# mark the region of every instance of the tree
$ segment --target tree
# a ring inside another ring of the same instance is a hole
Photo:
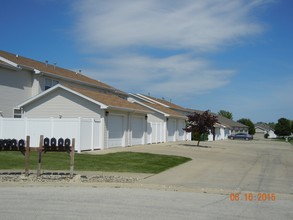
[[[287,136],[291,135],[291,131],[292,129],[291,125],[290,120],[289,120],[285,118],[281,118],[277,121],[279,122],[275,125],[275,134],[278,136]]]
[[[216,122],[218,122],[217,116],[215,116],[209,113],[208,109],[206,112],[200,113],[194,112],[193,114],[187,115],[188,118],[186,124],[186,128],[183,130],[186,130],[188,132],[197,132],[199,135],[200,136],[204,134],[208,134],[210,130],[213,130],[213,127]],[[197,146],[199,146],[200,141],[200,137],[198,140]]]
[[[233,118],[233,114],[231,112],[223,110],[221,110],[217,113],[220,115],[224,117],[232,120]]]
[[[240,120],[236,121],[245,125],[248,126],[249,130],[249,132],[247,132],[251,135],[254,135],[255,133],[255,128],[254,124],[251,120],[246,118],[241,118],[243,119],[238,119]]]

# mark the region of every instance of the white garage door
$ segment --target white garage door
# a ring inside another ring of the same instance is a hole
[[[168,134],[168,138],[167,141],[175,141],[175,137],[176,125],[176,120],[174,119],[169,119],[167,123]]]
[[[179,135],[178,140],[180,141],[185,140],[185,131],[182,129],[185,128],[185,121],[179,121],[178,126],[178,137]]]
[[[144,118],[142,117],[133,117],[132,120],[131,124],[132,132],[132,145],[139,145],[144,144],[143,138],[144,136]]]
[[[109,137],[108,142],[108,147],[112,147],[123,146],[124,127],[123,124],[124,126],[123,120],[124,122],[124,118],[123,116],[115,115],[109,115],[108,120]]]

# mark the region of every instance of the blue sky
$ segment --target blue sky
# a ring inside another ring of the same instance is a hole
[[[24,1],[14,0],[2,0],[0,9],[1,27],[0,41],[1,49],[41,61],[47,60],[60,66],[74,70],[82,70],[82,73],[111,85],[126,92],[148,94],[160,98],[164,98],[185,107],[216,112],[222,109],[232,112],[235,120],[246,117],[254,121],[275,122],[282,117],[293,119],[293,1],[287,0],[138,0],[28,0]]]

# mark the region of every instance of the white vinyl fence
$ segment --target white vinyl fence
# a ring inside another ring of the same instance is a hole
[[[75,138],[75,148],[79,153],[83,150],[88,150],[101,149],[102,144],[101,135],[101,123],[99,119],[87,118],[64,118],[60,119],[52,118],[0,118],[0,139],[25,139],[28,134],[30,137],[30,147],[38,147],[40,135],[43,135],[50,138],[54,137],[58,140],[60,138],[68,138],[70,139]]]

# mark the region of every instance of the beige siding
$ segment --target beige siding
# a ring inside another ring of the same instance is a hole
[[[99,106],[93,103],[78,96],[61,89],[58,89],[44,96],[40,99],[38,99],[24,107],[25,117],[32,117],[36,118],[41,117],[52,117],[56,118],[61,117],[65,118],[76,117],[80,117],[99,118],[103,111],[104,110],[100,110]]]
[[[26,71],[19,71],[11,70],[3,68],[0,67],[0,111],[2,111],[3,118],[4,117],[13,117],[13,108],[20,104],[31,97],[32,95],[32,74]]]

